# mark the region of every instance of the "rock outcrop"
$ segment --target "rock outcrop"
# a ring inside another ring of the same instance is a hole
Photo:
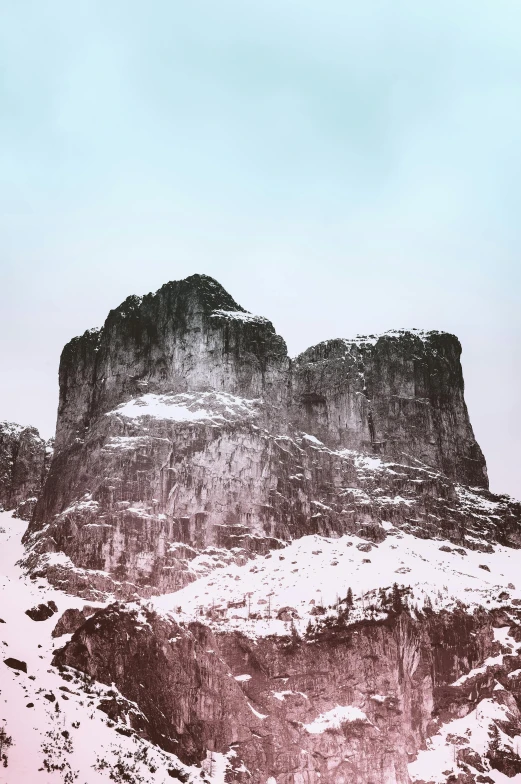
[[[294,367],[296,402],[299,406],[297,419],[312,433],[329,445],[338,449],[347,448],[364,452],[381,453],[399,462],[413,458],[464,484],[487,487],[485,460],[473,434],[464,399],[464,386],[460,361],[461,345],[453,335],[437,332],[425,333],[401,330],[354,340],[330,340],[309,349],[297,358]]]
[[[442,535],[468,547],[487,548],[489,538],[520,546],[520,506],[488,493],[485,461],[473,434],[464,400],[459,341],[452,334],[401,331],[351,340],[328,340],[290,361],[284,343],[268,320],[246,313],[215,280],[199,275],[164,285],[156,294],[129,298],[109,315],[102,329],[72,340],[63,351],[60,366],[60,397],[54,458],[26,540],[29,549],[28,566],[59,581],[68,580],[87,597],[96,598],[91,589],[114,591],[121,596],[177,589],[195,577],[190,565],[197,554],[215,546],[246,557],[308,533],[335,535],[351,531],[376,540],[386,535],[381,522],[390,521],[423,536]]]
[[[515,679],[521,660],[518,651],[496,641],[497,630],[520,635],[519,615],[511,612],[429,613],[414,620],[406,613],[392,614],[384,621],[353,624],[310,639],[293,635],[252,640],[238,632],[215,634],[204,624],[176,622],[144,609],[113,605],[91,617],[56,656],[56,665],[73,667],[108,685],[115,684],[130,702],[137,703],[147,720],[140,733],[188,764],[201,763],[215,752],[228,759],[227,781],[263,784],[272,777],[279,784],[381,784],[410,784],[409,766],[430,738],[444,728],[448,760],[445,781],[475,784],[489,765],[508,774],[521,768],[513,748],[521,726],[519,678]],[[486,713],[500,721],[503,751],[476,743],[460,717],[468,716],[471,730],[476,710]],[[424,781],[442,781],[434,765]],[[495,666],[472,669],[495,654]]]
[[[7,510],[15,510],[15,515],[23,519],[30,520],[48,470],[52,453],[52,441],[46,442],[40,437],[36,427],[24,427],[10,422],[2,421],[0,425],[0,508]]]

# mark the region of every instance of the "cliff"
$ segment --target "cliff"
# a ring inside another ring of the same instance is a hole
[[[253,641],[239,632],[215,634],[203,623],[180,623],[147,610],[115,605],[95,614],[55,656],[55,664],[81,670],[100,683],[115,685],[130,704],[138,704],[146,721],[134,725],[137,732],[190,765],[207,764],[215,754],[227,760],[227,781],[263,784],[272,777],[279,784],[371,784],[410,784],[412,774],[416,782],[441,781],[471,784],[496,780],[482,775],[490,770],[512,776],[521,770],[515,742],[521,727],[519,683],[509,675],[520,671],[519,644],[511,646],[497,642],[499,630],[519,635],[519,618],[507,612],[467,614],[463,612],[430,614],[414,621],[408,614],[390,615],[384,622],[360,622],[311,637],[266,637]],[[502,751],[478,737],[476,715],[481,715],[483,730],[501,727]],[[473,667],[495,654],[498,663],[493,672],[473,674]],[[437,757],[426,749],[439,736],[443,741],[442,775]]]
[[[298,420],[307,426],[308,430],[332,446],[384,454],[398,461],[414,458],[429,466],[437,468],[449,477],[465,484],[487,487],[487,478],[484,458],[474,437],[464,399],[464,385],[460,361],[461,347],[456,337],[445,333],[399,330],[378,337],[372,336],[355,340],[331,340],[309,349],[296,359],[294,369],[298,401],[300,408]]]
[[[15,510],[16,515],[24,519],[30,519],[36,503],[37,498],[42,488],[49,466],[52,453],[52,443],[41,439],[36,428],[32,427],[24,427],[10,422],[2,421],[0,425],[0,508],[7,510]]]

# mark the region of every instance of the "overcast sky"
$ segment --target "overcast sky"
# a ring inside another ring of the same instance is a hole
[[[521,5],[518,0],[322,0],[189,0],[84,0],[5,0],[0,5],[0,255],[2,277],[0,418],[35,424],[46,437],[54,431],[57,402],[57,372],[60,350],[71,337],[103,322],[109,310],[131,293],[142,294],[198,271],[216,277],[245,308],[270,318],[294,354],[323,339],[411,326],[452,331],[462,339],[467,401],[476,435],[487,457],[492,489],[521,497],[520,335],[521,163]]]

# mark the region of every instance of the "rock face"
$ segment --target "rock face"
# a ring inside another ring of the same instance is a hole
[[[16,516],[26,519],[30,519],[47,473],[52,453],[52,442],[45,442],[34,427],[23,427],[13,423],[2,421],[0,425],[0,507],[6,510],[14,509]]]
[[[63,351],[60,366],[60,397],[56,438],[57,454],[71,446],[76,438],[82,441],[95,420],[124,401],[138,397],[143,393],[172,394],[210,390],[249,398],[268,397],[272,403],[281,403],[285,392],[284,383],[289,365],[284,341],[276,333],[268,320],[247,314],[218,283],[205,276],[193,276],[183,281],[166,284],[157,293],[141,298],[133,296],[111,311],[101,331],[92,330],[70,342]]]
[[[408,764],[442,724],[457,721],[453,732],[448,734],[450,768],[447,781],[476,783],[489,761],[473,747],[473,739],[460,722],[460,738],[455,731],[460,718],[488,705],[496,705],[496,718],[510,717],[500,724],[505,740],[502,760],[495,760],[492,746],[488,756],[496,770],[519,770],[512,744],[521,727],[521,717],[516,701],[521,696],[509,673],[518,674],[521,657],[495,641],[494,628],[515,628],[519,634],[519,618],[505,612],[466,614],[462,612],[431,614],[413,621],[408,614],[390,615],[386,621],[358,623],[311,639],[270,637],[254,641],[239,633],[214,634],[202,623],[179,624],[146,611],[113,605],[91,617],[56,656],[55,663],[84,671],[103,684],[116,684],[125,698],[138,704],[146,717],[145,736],[190,765],[205,760],[209,751],[229,755],[228,781],[262,784],[272,777],[280,784],[380,784],[410,784]],[[459,676],[496,653],[494,672],[483,667],[472,676]],[[455,759],[461,779],[450,776]]]
[[[68,580],[93,599],[92,586],[124,596],[176,589],[192,579],[191,561],[206,548],[264,552],[282,542],[310,533],[334,535],[349,531],[377,540],[386,535],[381,523],[389,520],[423,536],[442,535],[471,548],[487,548],[489,537],[520,546],[520,506],[488,493],[485,461],[473,434],[464,400],[459,341],[451,334],[398,331],[375,337],[326,341],[290,361],[284,342],[266,319],[248,314],[211,278],[197,275],[165,286],[144,298],[131,297],[109,315],[102,329],[72,340],[63,351],[60,366],[60,397],[54,458],[28,534],[29,566],[61,581]],[[475,487],[468,494],[462,485]]]
[[[140,299],[132,296],[110,313],[102,329],[71,340],[62,353],[55,455],[26,535],[26,566],[34,577],[45,575],[55,587],[109,606],[67,609],[52,635],[73,634],[53,660],[68,682],[80,671],[111,688],[97,706],[123,736],[135,732],[189,766],[197,780],[257,784],[491,784],[521,772],[521,600],[516,553],[521,546],[521,505],[489,492],[484,458],[475,440],[465,404],[459,341],[440,332],[395,331],[379,336],[325,341],[292,360],[270,322],[246,312],[211,277],[193,276]],[[170,775],[188,781],[174,766]]]
[[[473,434],[464,400],[464,386],[460,362],[461,346],[454,336],[440,332],[422,333],[401,331],[388,333],[380,337],[359,338],[355,341],[331,340],[308,349],[295,361],[296,401],[300,406],[298,419],[312,433],[331,446],[385,454],[400,463],[405,455],[429,466],[438,468],[449,477],[465,484],[487,487],[487,477],[484,458]]]

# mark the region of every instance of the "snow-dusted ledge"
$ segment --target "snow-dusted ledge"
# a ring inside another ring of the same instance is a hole
[[[307,732],[313,734],[320,734],[328,730],[338,729],[347,723],[357,722],[370,723],[365,713],[355,706],[336,706],[336,707],[318,716],[313,722],[303,725]]]
[[[120,416],[131,419],[146,417],[179,422],[226,421],[242,418],[250,418],[257,415],[258,400],[242,398],[231,394],[222,392],[202,392],[200,393],[161,394],[148,393],[130,400],[107,413],[107,416]]]

